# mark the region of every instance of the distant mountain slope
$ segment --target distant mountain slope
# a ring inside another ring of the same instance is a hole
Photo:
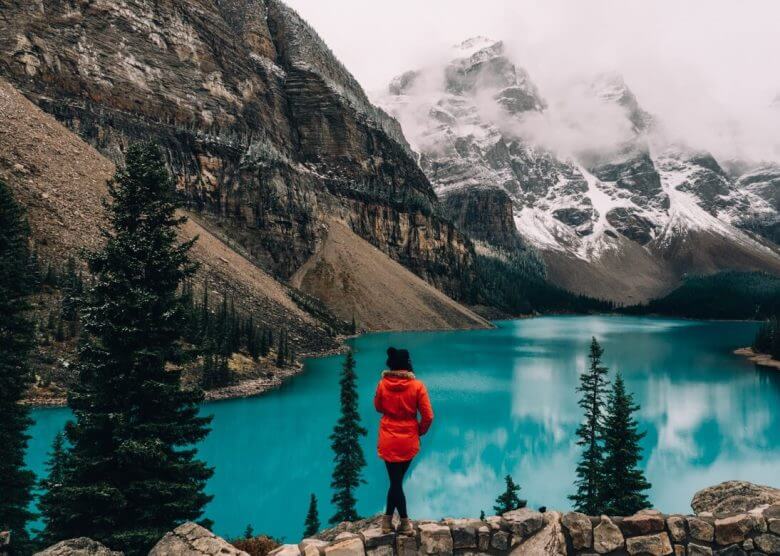
[[[416,330],[452,328],[482,328],[490,326],[488,322],[452,300],[358,236],[343,222],[333,220],[328,223],[327,236],[317,252],[298,271],[291,279],[291,284],[324,301],[342,319],[348,321],[354,318],[358,326],[374,330]]]
[[[0,73],[28,97],[116,163],[128,141],[155,137],[163,146],[183,197],[209,226],[219,227],[227,239],[241,245],[247,257],[273,275],[286,280],[314,253],[331,217],[343,218],[357,234],[447,294],[461,299],[474,283],[474,250],[468,239],[438,213],[438,203],[430,183],[416,163],[396,121],[371,104],[361,87],[313,30],[295,12],[277,0],[232,0],[184,2],[173,0],[66,2],[44,0],[34,3],[0,0],[0,16],[4,24],[0,37]]]
[[[68,257],[80,258],[84,249],[95,249],[101,244],[100,227],[105,225],[101,200],[107,197],[106,182],[114,175],[114,165],[95,150],[26,99],[8,83],[0,78],[0,116],[4,123],[0,136],[0,176],[8,182],[15,195],[27,210],[35,249],[44,261],[62,266]],[[195,221],[189,221],[181,231],[184,239],[200,236],[191,255],[202,265],[198,275],[198,284],[208,283],[218,300],[223,292],[231,295],[242,308],[253,311],[263,323],[275,329],[287,328],[303,352],[316,352],[336,347],[337,343],[327,324],[318,321],[299,306],[290,296],[290,288],[278,282],[228,246]]]
[[[491,245],[505,247],[516,242],[505,223],[505,206],[510,205],[521,240],[539,250],[547,263],[548,275],[558,285],[590,295],[630,304],[660,295],[672,289],[686,273],[707,273],[732,268],[780,273],[778,246],[771,241],[780,221],[780,212],[773,197],[776,174],[770,167],[737,179],[725,172],[711,155],[678,145],[659,148],[649,139],[657,124],[618,74],[596,75],[592,82],[573,84],[583,106],[567,107],[600,114],[591,134],[582,129],[585,145],[566,144],[559,125],[571,116],[559,106],[549,106],[527,72],[513,63],[501,42],[477,37],[453,48],[452,57],[445,65],[407,72],[394,79],[378,102],[399,119],[439,197],[462,228]],[[621,140],[605,141],[599,125],[612,126],[608,132]]]
[[[777,314],[780,309],[780,277],[756,272],[725,271],[706,276],[688,276],[681,285],[665,296],[651,301],[644,305],[627,308],[625,312],[641,314],[657,314],[709,319],[765,319]]]

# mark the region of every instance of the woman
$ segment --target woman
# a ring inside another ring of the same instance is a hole
[[[415,378],[408,350],[390,347],[387,351],[387,365],[389,370],[384,370],[376,392],[374,402],[376,410],[382,414],[379,430],[378,451],[379,457],[385,461],[390,482],[387,498],[386,514],[383,516],[382,531],[388,533],[392,531],[392,519],[396,508],[401,519],[399,534],[413,535],[413,529],[407,514],[406,501],[402,486],[403,478],[412,460],[420,448],[420,437],[427,432],[433,422],[433,412],[425,385]],[[421,417],[418,422],[418,411]]]

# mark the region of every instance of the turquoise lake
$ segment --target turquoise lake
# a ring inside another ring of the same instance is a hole
[[[653,318],[565,316],[498,322],[494,330],[368,334],[352,341],[359,375],[361,412],[369,433],[363,444],[368,462],[365,474],[367,484],[360,488],[358,509],[364,516],[382,511],[387,485],[385,471],[374,450],[378,419],[371,403],[388,344],[409,349],[419,378],[426,381],[437,417],[405,482],[410,514],[416,518],[489,515],[506,473],[513,474],[530,506],[568,509],[578,450],[573,438],[580,416],[575,388],[587,362],[587,350],[592,335],[606,348],[604,360],[613,373],[619,368],[642,407],[638,415],[645,436],[643,466],[652,485],[650,496],[654,505],[667,512],[687,512],[694,491],[727,479],[742,479],[780,487],[780,372],[757,369],[731,350],[750,344],[758,325],[744,322],[704,322]],[[204,404],[203,412],[214,416],[212,432],[200,447],[200,455],[217,469],[207,491],[215,496],[206,512],[217,534],[237,537],[250,522],[255,530],[296,542],[301,536],[310,492],[318,496],[323,525],[332,513],[329,482],[332,464],[328,436],[338,416],[338,377],[343,356],[309,360],[303,373],[278,390],[259,397]],[[37,409],[28,459],[31,469],[40,474],[51,440],[70,415],[65,409]]]

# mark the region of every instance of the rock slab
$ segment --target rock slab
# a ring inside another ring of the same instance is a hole
[[[123,556],[122,552],[113,551],[102,544],[87,537],[81,537],[70,539],[59,542],[37,553],[35,556]]]
[[[249,556],[246,552],[239,550],[229,543],[198,524],[191,522],[187,522],[168,533],[149,551],[149,556],[180,556],[184,555],[191,556]],[[297,552],[297,545],[292,545]],[[291,556],[289,552],[283,556]]]

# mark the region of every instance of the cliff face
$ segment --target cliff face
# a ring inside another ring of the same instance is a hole
[[[500,188],[489,188],[463,188],[450,191],[445,196],[443,201],[447,214],[459,228],[467,232],[471,238],[512,251],[518,248],[522,243],[514,222],[512,202],[506,191]]]
[[[472,276],[473,249],[467,239],[436,214],[436,198],[430,183],[416,164],[397,122],[371,104],[362,89],[311,28],[284,4],[275,0],[79,0],[0,0],[0,16],[4,30],[0,37],[0,72],[27,96],[117,163],[129,141],[155,137],[164,147],[181,192],[192,211],[202,212],[204,224],[242,246],[254,262],[276,275],[287,279],[313,254],[324,235],[326,216],[336,216],[348,222],[356,233],[450,295],[460,296]]]

